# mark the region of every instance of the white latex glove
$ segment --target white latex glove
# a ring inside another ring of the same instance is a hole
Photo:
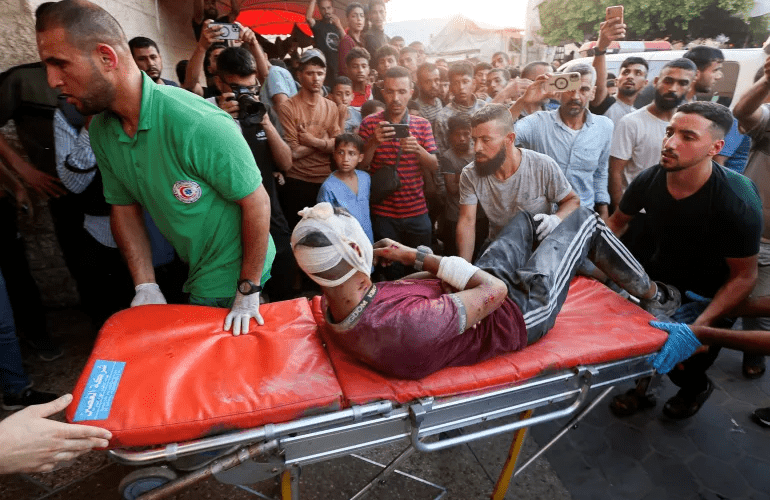
[[[541,221],[540,225],[538,226],[536,234],[537,234],[538,241],[542,241],[546,237],[561,223],[561,218],[554,214],[549,215],[545,214],[537,214],[532,217],[536,222]]]
[[[136,294],[130,305],[132,307],[154,304],[168,304],[157,283],[143,283],[135,287]]]
[[[258,292],[248,295],[244,295],[237,291],[233,306],[230,312],[225,319],[224,330],[228,331],[232,328],[233,335],[238,337],[241,333],[245,334],[249,332],[249,327],[250,319],[254,318],[259,326],[263,325],[264,321],[259,311],[260,299],[260,293]]]

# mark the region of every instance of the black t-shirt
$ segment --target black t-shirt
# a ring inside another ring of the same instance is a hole
[[[194,31],[195,39],[197,41],[199,41],[201,35],[203,23],[197,23],[192,19],[192,27]],[[219,23],[229,23],[229,15],[223,15],[213,21]]]
[[[644,170],[629,185],[618,207],[626,215],[634,215],[644,208],[646,212],[646,231],[652,240],[648,246],[648,255],[635,255],[652,279],[674,285],[683,292],[690,290],[707,297],[713,297],[730,275],[725,258],[744,258],[758,254],[762,228],[762,207],[757,188],[750,179],[713,163],[711,177],[702,188],[690,196],[676,201],[667,190],[666,171],[659,165]]]
[[[364,46],[373,58],[377,50],[383,46],[389,44],[389,39],[383,31],[378,31],[371,29],[364,33],[362,40]]]
[[[606,112],[617,100],[613,97],[608,95],[598,106],[589,105],[589,111],[594,114],[600,115],[604,115]]]
[[[341,38],[338,27],[333,23],[322,20],[316,20],[311,29],[313,34],[316,47],[321,50],[326,59],[327,68],[325,85],[331,89],[338,72],[338,51]]]

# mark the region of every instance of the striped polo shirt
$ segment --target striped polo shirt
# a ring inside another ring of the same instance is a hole
[[[401,184],[400,188],[377,205],[372,205],[371,210],[372,215],[393,218],[406,218],[418,216],[428,212],[423,190],[424,183],[419,162],[419,157],[416,153],[402,154],[398,168],[398,172]],[[416,138],[421,146],[430,154],[437,154],[437,149],[430,124],[427,120],[421,117],[409,115],[410,134]],[[370,166],[370,174],[387,165],[395,165],[400,140],[395,139],[381,144],[376,150]],[[358,132],[365,142],[374,134],[377,124],[382,121],[387,121],[384,117],[384,110],[371,115],[364,119]]]

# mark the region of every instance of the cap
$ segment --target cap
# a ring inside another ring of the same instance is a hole
[[[325,68],[326,66],[326,58],[320,50],[314,49],[307,49],[300,57],[300,63],[305,63],[315,58],[319,59],[322,63]]]

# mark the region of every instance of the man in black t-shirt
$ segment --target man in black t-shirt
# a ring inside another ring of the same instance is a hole
[[[367,12],[367,19],[370,25],[363,35],[363,43],[368,52],[373,56],[379,48],[389,43],[389,39],[384,32],[384,25],[386,18],[386,8],[384,0],[370,0]]]
[[[667,128],[660,164],[645,170],[632,181],[608,224],[616,234],[621,235],[636,214],[645,209],[651,240],[643,255],[635,255],[652,278],[713,299],[691,324],[701,326],[714,326],[750,293],[756,280],[757,257],[762,226],[762,207],[756,186],[747,178],[723,168],[712,160],[724,146],[724,138],[732,126],[733,116],[726,107],[710,102],[693,102],[680,107]],[[684,363],[684,369],[671,371],[671,380],[682,389],[664,406],[664,414],[673,419],[688,418],[697,412],[713,390],[713,385],[704,373],[717,357],[718,349],[711,348],[708,352],[697,353]],[[613,402],[613,409],[617,410],[617,398]]]
[[[194,5],[194,10],[192,20],[192,25],[196,41],[200,39],[204,20],[210,19],[218,23],[234,23],[240,12],[241,0],[230,0],[231,8],[229,14],[220,15],[217,6],[216,0],[195,0]]]
[[[322,19],[318,20],[313,17],[316,5],[316,0],[310,0],[306,14],[306,20],[313,33],[316,47],[321,50],[325,57],[327,62],[326,74],[324,85],[330,89],[332,88],[336,79],[338,72],[338,51],[340,40],[344,33],[344,29],[338,16],[334,13],[334,9],[332,0],[321,0],[317,2],[319,11]]]

